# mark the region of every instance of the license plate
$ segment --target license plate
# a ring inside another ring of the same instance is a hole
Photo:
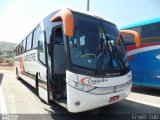
[[[119,95],[117,96],[110,97],[109,102],[113,102],[118,100],[119,99]]]

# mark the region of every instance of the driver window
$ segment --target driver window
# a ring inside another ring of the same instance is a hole
[[[64,45],[63,36],[62,32],[63,34],[62,29],[61,27],[60,27],[56,29],[55,36],[55,44],[58,45]]]

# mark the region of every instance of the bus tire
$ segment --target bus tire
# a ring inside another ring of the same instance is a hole
[[[36,92],[38,97],[39,97],[39,93],[38,82],[38,72],[36,75],[36,80],[35,78],[36,84]]]
[[[16,66],[16,76],[17,80],[20,80],[20,78],[18,74],[18,68]]]

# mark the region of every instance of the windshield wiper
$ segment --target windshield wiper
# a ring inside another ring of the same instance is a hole
[[[113,45],[112,44],[112,43],[108,36],[106,36],[107,41],[106,43],[104,39],[101,39],[101,43],[99,51],[99,54],[97,58],[96,67],[95,75],[98,75],[96,74],[100,73],[101,70],[103,66],[106,53],[106,51],[109,51],[109,53],[112,58],[112,63],[115,57],[115,60],[116,58],[118,62],[117,62],[119,67],[123,73],[124,72],[125,72],[126,67],[124,62],[123,61],[121,57],[117,51],[117,49],[115,50]],[[108,46],[107,48],[107,44],[108,42]]]
[[[113,51],[113,56],[116,58],[119,59],[123,66],[123,68],[119,62],[118,60],[118,64],[121,70],[124,72],[126,68],[125,64],[117,51],[117,49],[115,51],[114,46],[112,45],[111,40],[109,39],[109,36],[106,36],[107,40],[108,40],[109,46],[111,46],[111,49]],[[117,54],[115,55],[115,54]],[[117,55],[117,57],[116,56]],[[118,58],[117,58],[118,57]]]

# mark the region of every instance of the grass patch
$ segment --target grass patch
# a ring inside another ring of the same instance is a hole
[[[14,62],[14,58],[10,57],[11,58],[0,58],[0,62]]]

